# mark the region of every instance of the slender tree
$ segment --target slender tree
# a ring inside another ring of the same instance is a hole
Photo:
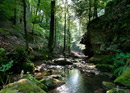
[[[65,0],[64,6],[65,6],[64,10],[65,8],[64,20],[64,42],[63,55],[65,56],[66,44],[66,13],[67,5],[66,7],[67,1],[68,0]]]
[[[55,0],[51,0],[51,15],[50,28],[49,40],[48,45],[49,50],[50,54],[51,57],[53,51],[54,37],[54,28],[55,14]]]
[[[97,18],[98,17],[97,12],[97,0],[94,0],[94,18]]]
[[[18,1],[15,0],[15,4],[14,13],[14,22],[13,22],[15,26],[16,24],[16,19],[17,15],[16,17],[17,13],[16,7],[17,3],[16,2]]]
[[[23,13],[24,25],[25,38],[26,44],[26,50],[28,53],[28,46],[29,48],[28,43],[28,36],[27,32],[26,19],[26,2],[27,1],[23,0],[23,8],[24,12]]]
[[[70,55],[71,49],[71,38],[70,27],[71,27],[70,24],[71,26],[70,21],[70,15],[68,18],[68,51]]]
[[[91,0],[89,0],[89,23],[91,20]]]

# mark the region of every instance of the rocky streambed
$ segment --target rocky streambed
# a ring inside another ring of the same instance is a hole
[[[113,93],[115,92],[110,92],[115,89],[117,90],[118,89],[116,85],[111,82],[111,75],[107,73],[99,73],[101,72],[97,70],[95,65],[91,63],[86,63],[84,59],[85,58],[67,58],[64,60],[63,58],[59,58],[57,59],[52,60],[54,61],[49,61],[45,63],[45,62],[40,65],[37,66],[35,71],[34,75],[29,74],[29,73],[22,76],[22,78],[18,81],[10,84],[5,87],[0,93],[47,93],[45,92],[50,93],[106,93],[106,90],[108,92],[107,93]],[[64,62],[63,64],[62,66],[62,62]],[[27,85],[24,87],[22,86]]]

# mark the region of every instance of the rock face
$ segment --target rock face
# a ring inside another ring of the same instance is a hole
[[[82,43],[86,45],[86,50],[85,48],[84,53],[90,57],[91,57],[96,54],[112,54],[117,50],[119,49],[125,51],[123,52],[127,51],[128,52],[130,48],[130,18],[130,11],[129,13],[130,7],[129,8],[130,1],[128,0],[120,0],[120,3],[118,2],[119,0],[114,0],[112,1],[111,1],[107,4],[105,14],[102,16],[94,20],[89,23],[87,29],[88,31],[85,33],[83,38],[81,42]]]

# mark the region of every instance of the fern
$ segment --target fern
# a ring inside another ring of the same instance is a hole
[[[119,76],[130,66],[124,65],[126,66],[122,66],[118,68],[114,71],[114,75],[118,77]]]

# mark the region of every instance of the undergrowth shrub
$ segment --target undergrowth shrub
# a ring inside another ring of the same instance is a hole
[[[19,73],[23,70],[25,70],[25,72],[29,72],[27,71],[32,72],[33,72],[34,66],[34,64],[30,62],[29,58],[26,51],[25,50],[25,49],[19,46],[18,48],[17,46],[17,49],[11,52],[8,56],[10,58],[14,61],[13,67],[10,69],[15,73]]]
[[[128,65],[127,61],[130,57],[130,53],[123,53],[122,51],[118,51],[118,52],[113,59],[113,66],[114,64],[113,71],[114,75],[118,77],[119,76],[129,67],[129,63]]]
[[[10,60],[9,62],[9,60],[6,53],[5,49],[1,48],[0,49],[0,85],[4,86],[5,85],[9,83],[10,81],[10,74],[11,74],[13,73],[9,71],[13,65],[13,60]]]

